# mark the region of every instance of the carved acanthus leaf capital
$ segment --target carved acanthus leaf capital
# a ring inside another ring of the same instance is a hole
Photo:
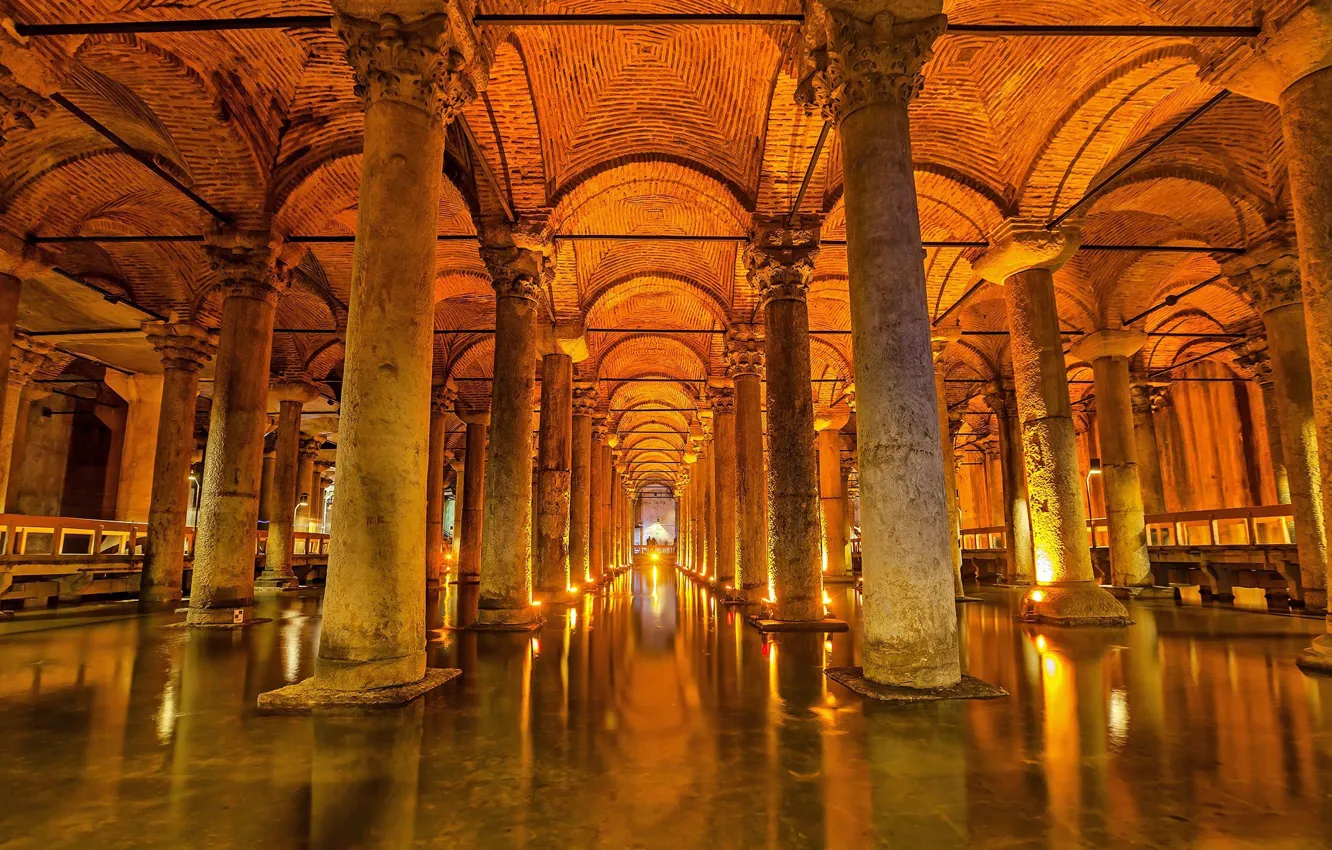
[[[598,387],[595,381],[581,381],[575,383],[572,389],[572,416],[593,416],[598,400]]]
[[[947,26],[947,16],[937,15],[911,20],[899,20],[889,11],[882,11],[868,21],[841,9],[831,9],[813,3],[805,25],[806,50],[795,100],[808,108],[819,108],[825,120],[839,123],[856,110],[874,104],[893,104],[905,108],[924,88],[922,69],[932,55],[932,44]]]
[[[764,370],[764,362],[765,351],[763,338],[750,327],[737,327],[728,333],[726,340],[726,364],[728,376],[733,378],[743,375],[756,375],[762,377]]]
[[[219,286],[224,298],[232,296],[254,298],[276,304],[280,292],[290,287],[291,280],[287,269],[278,267],[277,243],[270,233],[263,231],[245,231],[228,228],[213,228],[205,234],[204,248],[210,268],[220,277]]]
[[[55,351],[54,346],[23,335],[15,335],[11,355],[8,378],[8,382],[11,387],[20,389],[32,380],[33,376],[50,362]]]
[[[451,381],[432,387],[430,404],[432,414],[440,415],[454,411],[457,398],[457,390],[455,385]]]
[[[1251,337],[1244,342],[1243,349],[1234,359],[1234,364],[1244,377],[1254,381],[1260,385],[1269,385],[1273,382],[1271,361],[1266,337],[1260,334]]]
[[[216,351],[218,340],[217,335],[192,322],[184,321],[172,322],[150,321],[142,323],[141,328],[161,358],[164,370],[180,370],[198,372],[212,357]]]
[[[445,4],[443,12],[408,23],[391,14],[383,15],[377,22],[342,15],[335,18],[335,29],[346,45],[346,57],[356,76],[356,94],[364,100],[367,107],[381,100],[391,100],[425,111],[447,124],[487,86],[489,57],[474,28],[472,3],[452,0]]]
[[[983,279],[1000,285],[1014,274],[1037,268],[1056,270],[1075,254],[1081,242],[1080,229],[1075,225],[1068,225],[1048,230],[1043,222],[1008,218],[989,238],[990,246],[973,264],[973,272]]]
[[[322,449],[324,440],[314,437],[303,437],[300,441],[298,447],[298,459],[302,461],[308,460],[313,461]]]
[[[744,253],[744,260],[750,280],[757,290],[762,301],[805,299],[819,251],[820,221],[812,217],[802,217],[791,227],[784,219],[758,221]]]
[[[1220,268],[1241,294],[1251,301],[1261,314],[1279,308],[1303,303],[1301,270],[1297,251],[1291,241],[1278,238],[1251,248],[1246,254],[1226,260]]]

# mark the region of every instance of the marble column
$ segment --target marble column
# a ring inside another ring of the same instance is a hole
[[[1084,501],[1084,485],[1077,460],[1077,441],[1068,391],[1067,374],[1052,272],[1076,250],[1076,233],[1046,230],[1042,222],[1009,221],[990,240],[992,246],[973,268],[987,280],[1004,283],[1014,377],[1029,498],[1037,588],[1029,591],[1022,604],[1021,618],[1073,626],[1108,626],[1128,623],[1127,611],[1116,598],[1098,585],[1092,567]]]
[[[714,440],[713,447],[714,454],[716,551],[714,577],[718,588],[724,590],[735,587],[737,558],[737,459],[736,396],[734,387],[724,383],[709,383],[707,390],[708,401],[713,413]]]
[[[301,428],[303,406],[318,397],[317,389],[307,382],[299,380],[273,379],[268,397],[279,405],[272,504],[273,513],[269,521],[263,571],[255,586],[272,589],[294,589],[300,584],[292,569],[294,531],[298,529],[295,519],[301,484],[300,468]]]
[[[270,521],[274,512],[272,507],[273,493],[273,479],[276,462],[276,451],[265,451],[262,462],[261,473],[260,495],[258,519],[262,524]]]
[[[153,482],[138,606],[141,612],[174,611],[181,602],[186,522],[190,491],[189,480],[192,457],[195,449],[194,428],[200,370],[216,350],[217,337],[192,322],[150,322],[143,325],[144,332],[163,361],[163,382],[153,469]]]
[[[1324,499],[1320,478],[1319,446],[1310,356],[1310,338],[1306,326],[1299,260],[1291,242],[1280,234],[1252,247],[1248,253],[1225,262],[1221,269],[1235,287],[1253,302],[1263,321],[1276,400],[1277,417],[1292,507],[1304,605],[1315,610],[1326,610],[1328,555]]]
[[[685,443],[682,458],[684,466],[681,475],[683,486],[683,504],[680,528],[681,545],[678,550],[681,564],[689,571],[694,571],[696,556],[694,551],[696,539],[694,531],[695,519],[695,468],[698,458],[693,444],[688,438]]]
[[[854,575],[853,541],[854,525],[854,505],[852,497],[852,483],[856,478],[853,457],[848,456],[841,459],[841,482],[843,529],[843,557],[846,568],[846,577],[850,580]]]
[[[601,448],[603,474],[600,480],[600,489],[598,493],[598,508],[601,519],[600,526],[601,551],[602,555],[601,568],[603,578],[609,576],[615,568],[612,540],[612,516],[611,511],[612,491],[617,474],[613,451],[618,438],[614,431],[608,431],[603,438]]]
[[[841,429],[849,419],[849,408],[842,406],[820,408],[815,413],[816,442],[818,457],[820,510],[822,523],[823,560],[822,568],[826,576],[844,577],[850,573],[850,564],[847,558],[845,545],[844,500],[841,455]]]
[[[1135,448],[1138,460],[1139,480],[1145,516],[1165,514],[1164,485],[1162,475],[1154,414],[1164,389],[1160,386],[1147,383],[1136,383],[1130,386]],[[1279,440],[1279,429],[1273,417],[1270,433]]]
[[[715,557],[715,518],[713,484],[713,460],[714,446],[711,433],[711,411],[707,411],[709,416],[703,445],[698,453],[698,459],[694,468],[698,483],[699,571],[702,578],[710,578],[714,575]]]
[[[604,530],[606,519],[603,509],[602,496],[609,474],[607,466],[607,452],[603,451],[608,423],[606,414],[593,414],[591,418],[590,441],[589,535],[588,550],[592,584],[600,584],[606,576],[606,562],[604,551],[605,539]]]
[[[34,339],[20,336],[13,339],[7,370],[7,376],[2,393],[7,400],[0,410],[0,471],[0,513],[4,510],[12,470],[18,467],[14,463],[14,451],[20,415],[26,416],[28,406],[22,397],[24,390],[37,372],[47,363],[53,347]]]
[[[154,466],[164,380],[162,375],[141,374],[127,375],[107,370],[103,381],[128,404],[120,461],[116,500],[116,520],[141,523],[147,521],[150,508]]]
[[[1103,329],[1083,336],[1072,348],[1072,354],[1092,365],[1103,489],[1105,497],[1111,567],[1111,583],[1117,587],[1135,589],[1150,587],[1153,583],[1139,474],[1130,390],[1129,359],[1147,342],[1143,332],[1124,329]]]
[[[762,384],[763,368],[763,341],[748,327],[737,327],[728,334],[726,345],[727,373],[735,382],[735,437],[737,524],[737,553],[734,597],[756,603],[767,594],[767,495],[764,456]]]
[[[818,250],[820,221],[803,217],[791,228],[782,220],[758,220],[744,256],[750,279],[759,294],[765,315],[765,356],[767,374],[770,522],[770,596],[767,603],[771,619],[807,623],[823,620],[821,534],[818,503],[817,461],[814,446],[814,417],[812,397],[807,292]]]
[[[1008,582],[1018,586],[1032,585],[1035,581],[1034,554],[1024,459],[1022,454],[1021,427],[1015,391],[1009,389],[994,391],[986,398],[996,416],[999,436],[1003,481],[1003,522],[1005,529]]]
[[[481,51],[466,8],[455,5],[446,12],[407,23],[387,15],[374,22],[341,15],[334,20],[366,105],[356,244],[352,268],[338,452],[337,519],[333,529],[321,635],[314,679],[292,688],[309,688],[308,702],[405,702],[451,678],[443,671],[426,669],[425,524],[437,236],[446,126],[475,93]]]
[[[324,441],[317,437],[303,437],[298,444],[298,458],[296,480],[296,502],[293,527],[296,532],[308,533],[315,491],[315,461]]]
[[[569,518],[569,550],[570,572],[573,583],[591,584],[593,580],[590,552],[592,473],[592,423],[597,397],[596,382],[581,381],[573,384],[571,400],[571,425],[572,429]]]
[[[536,237],[529,241],[523,230],[494,230],[481,249],[496,293],[496,324],[491,405],[491,431],[485,464],[486,494],[482,535],[479,613],[473,628],[535,629],[543,622],[538,608],[533,606],[530,568],[532,528],[532,403],[537,357],[537,326],[540,279],[546,262]]]
[[[820,106],[824,117],[837,125],[842,148],[852,342],[854,353],[861,508],[864,629],[862,636],[863,676],[874,682],[912,688],[945,688],[961,681],[940,427],[930,350],[930,329],[907,108],[923,84],[921,69],[929,58],[933,41],[946,25],[937,2],[925,2],[903,10],[898,3],[867,20],[840,9],[825,8],[824,31],[813,34],[828,48],[796,96]]]
[[[932,340],[932,350],[934,358],[934,380],[944,477],[944,487],[948,529],[948,551],[952,572],[955,597],[961,598],[965,596],[961,573],[962,564],[961,541],[961,520],[958,496],[956,452],[946,389],[946,368],[942,355],[948,344],[958,337],[955,333],[946,337],[934,336]]]
[[[460,404],[455,407],[456,416],[465,423],[465,454],[458,551],[459,583],[479,583],[481,566],[481,545],[484,520],[485,486],[485,468],[490,420],[490,410]]]
[[[550,600],[567,598],[571,586],[582,582],[582,573],[572,573],[570,556],[571,516],[573,362],[567,353],[550,353],[542,358],[541,410],[539,419],[537,547],[535,562],[534,591],[538,598]]]
[[[456,400],[456,390],[448,382],[431,387],[426,484],[426,557],[425,564],[427,593],[438,592],[445,571],[444,520],[446,465],[450,459],[446,446],[449,415]]]
[[[310,520],[312,524],[312,531],[316,533],[325,533],[325,492],[328,485],[327,474],[333,465],[330,461],[316,460],[314,466],[315,470],[311,495],[311,509]]]
[[[1272,469],[1274,487],[1277,504],[1290,504],[1289,478],[1285,465],[1281,434],[1280,406],[1273,376],[1265,329],[1255,329],[1252,336],[1245,343],[1243,351],[1234,361],[1243,375],[1258,384],[1263,408],[1266,440]]]
[[[5,390],[8,385],[11,359],[17,324],[17,313],[22,291],[22,280],[17,276],[0,272],[0,423],[14,417],[7,410],[11,407],[17,408],[18,402],[17,396],[9,397]],[[0,505],[4,499],[4,482],[0,482]],[[5,465],[7,474],[8,454],[0,463]]]
[[[269,234],[223,231],[206,236],[210,262],[222,278],[222,316],[200,502],[187,622],[194,627],[231,627],[248,625],[253,619],[259,490],[261,481],[273,326],[279,290],[287,282],[276,273]]]

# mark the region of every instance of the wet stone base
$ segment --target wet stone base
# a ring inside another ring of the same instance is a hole
[[[398,706],[407,703],[461,675],[462,670],[454,668],[427,668],[424,677],[417,682],[394,687],[359,690],[337,690],[318,687],[314,678],[258,695],[258,706],[261,710],[275,712],[303,712],[324,708],[350,708]]]
[[[187,621],[165,624],[161,628],[174,629],[182,629],[189,628],[219,630],[233,630],[246,628],[257,625],[272,622],[272,618],[254,618],[240,623],[229,622],[207,623],[191,623]]]
[[[984,601],[980,598],[967,596],[955,596],[955,603],[959,604],[968,603],[978,603]]]
[[[532,621],[520,623],[496,622],[474,622],[465,628],[470,631],[529,632],[539,630],[544,624],[545,620],[540,619]]]
[[[758,615],[752,615],[746,618],[746,622],[763,633],[800,632],[844,632],[849,630],[848,624],[844,621],[829,617],[820,620],[806,621],[791,621],[768,619]]]
[[[950,687],[938,689],[918,689],[880,684],[864,678],[862,667],[831,667],[824,670],[827,677],[858,694],[868,698],[893,703],[910,703],[947,700],[988,700],[1009,696],[1007,691],[965,674],[959,683]]]
[[[853,584],[857,581],[855,575],[829,575],[825,574],[822,579],[823,584],[828,585]]]
[[[1157,599],[1173,599],[1176,595],[1174,588],[1166,587],[1131,587],[1109,586],[1105,588],[1115,597],[1121,599],[1136,599],[1140,600]]]

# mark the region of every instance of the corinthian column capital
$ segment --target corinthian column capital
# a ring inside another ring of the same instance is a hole
[[[148,339],[161,358],[164,369],[198,372],[216,351],[218,337],[197,324],[188,321],[172,322],[149,321],[141,325]]]
[[[255,298],[275,304],[281,291],[287,288],[289,280],[285,270],[278,270],[277,243],[270,233],[263,231],[247,231],[228,228],[213,228],[206,233],[203,246],[211,269],[220,277],[219,287],[225,297],[234,296]]]
[[[598,387],[596,381],[576,381],[572,389],[572,416],[594,416],[598,399]]]
[[[444,4],[444,11],[408,23],[394,15],[386,14],[374,21],[339,14],[334,20],[335,29],[346,45],[346,57],[356,76],[356,94],[363,99],[367,107],[381,100],[396,101],[432,114],[446,125],[487,86],[489,56],[472,23],[474,4],[465,0],[451,0]]]
[[[756,287],[763,301],[805,299],[819,250],[820,220],[812,217],[802,217],[792,226],[788,226],[785,217],[778,219],[762,219],[757,221],[749,243],[744,251],[744,260],[751,283]]]
[[[920,93],[924,83],[922,68],[932,55],[932,44],[947,26],[947,17],[941,14],[903,20],[891,10],[880,11],[867,19],[842,9],[831,8],[815,3],[807,17],[805,30],[806,52],[796,99],[805,106],[819,108],[826,120],[839,123],[856,110],[873,104],[888,103],[904,107]]]
[[[763,338],[754,331],[752,326],[737,326],[728,333],[726,339],[726,366],[728,376],[732,378],[742,375],[755,375],[762,377],[764,370],[764,361],[765,351]]]
[[[989,238],[990,246],[973,265],[973,271],[982,278],[993,283],[1002,284],[1008,277],[1021,272],[1039,268],[1057,270],[1075,254],[1081,242],[1081,233],[1075,225],[1049,229],[1041,222],[1023,219],[1007,219]]]
[[[524,220],[510,226],[491,228],[484,235],[480,252],[491,278],[497,298],[511,297],[534,301],[539,297],[544,276],[549,273],[550,267],[547,257],[550,240],[544,221],[536,222]]]
[[[1221,270],[1242,295],[1251,301],[1261,314],[1277,308],[1299,304],[1303,302],[1300,262],[1293,240],[1277,237],[1249,249],[1247,253],[1227,260],[1221,264]]]

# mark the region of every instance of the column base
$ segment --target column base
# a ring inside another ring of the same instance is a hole
[[[1327,611],[1328,607],[1328,592],[1324,589],[1310,589],[1306,587],[1303,592],[1303,603],[1306,610],[1322,613]]]
[[[479,609],[475,621],[468,626],[468,630],[481,631],[534,631],[542,627],[545,621],[536,605],[518,609]]]
[[[762,633],[801,632],[818,632],[822,633],[837,632],[845,632],[849,630],[849,625],[844,621],[829,617],[818,620],[807,621],[801,620],[783,620],[773,619],[763,613],[746,617],[746,622]]]
[[[964,595],[955,596],[955,603],[959,604],[968,603],[977,603],[985,601],[979,597],[975,597]]]
[[[1174,588],[1149,586],[1110,586],[1105,589],[1112,595],[1119,599],[1173,599],[1175,595]]]
[[[348,690],[320,687],[317,679],[313,677],[298,683],[260,694],[258,698],[258,706],[261,710],[275,712],[306,712],[321,708],[353,707],[378,707],[403,705],[444,684],[461,675],[462,671],[454,668],[428,668],[422,679],[415,682],[391,687]]]
[[[1036,587],[1026,593],[1021,602],[1018,618],[1022,621],[1076,627],[1116,627],[1129,625],[1133,622],[1124,606],[1108,591],[1095,583],[1090,581]]]
[[[269,618],[255,618],[252,603],[232,607],[200,608],[189,607],[186,620],[182,625],[197,628],[242,628],[264,622],[270,622]]]
[[[854,584],[856,580],[855,574],[848,573],[844,574],[824,574],[823,579],[824,585],[833,584]]]
[[[931,701],[968,699],[989,700],[1008,696],[1008,691],[964,674],[958,683],[949,687],[934,689],[921,689],[883,684],[865,678],[862,667],[829,667],[824,672],[829,678],[861,696],[892,703],[910,703]]]
[[[145,596],[140,596],[137,602],[138,611],[145,614],[166,613],[175,613],[181,608],[182,597],[178,594],[164,595],[149,594]]]
[[[1332,675],[1332,634],[1324,634],[1314,639],[1312,645],[1301,651],[1297,657],[1296,665],[1306,672],[1324,675]]]

